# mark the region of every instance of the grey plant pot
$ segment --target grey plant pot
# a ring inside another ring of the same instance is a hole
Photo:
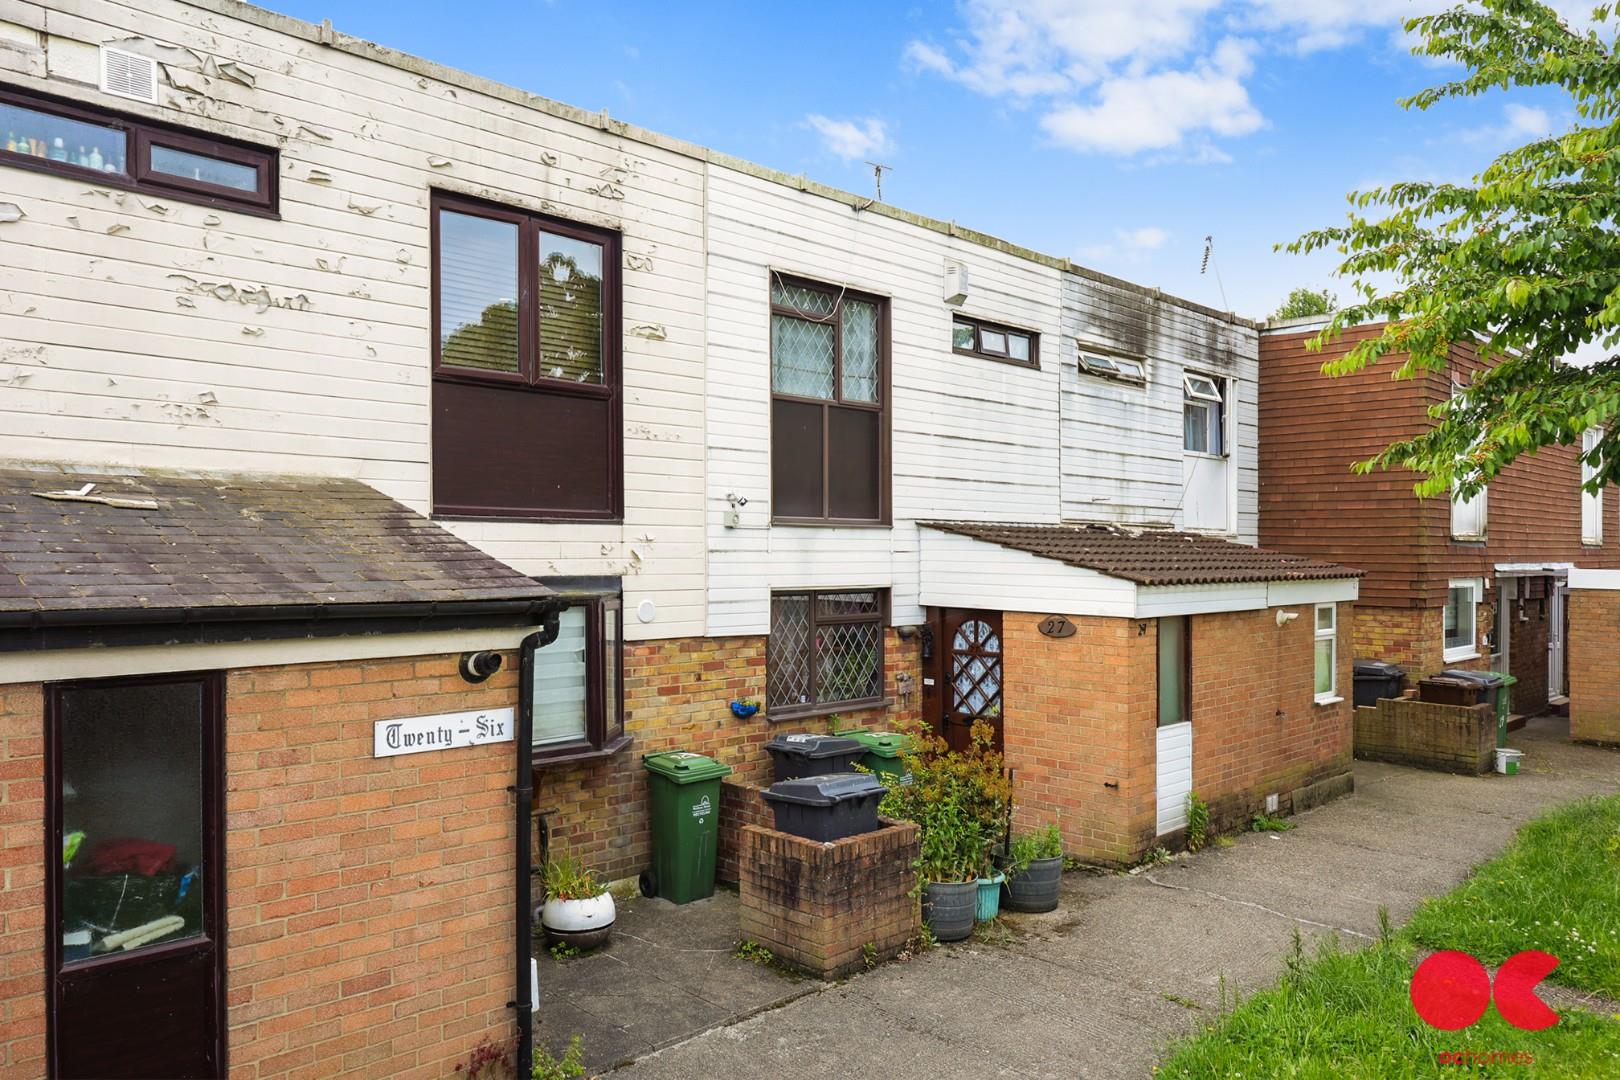
[[[1023,874],[1009,875],[1005,885],[1006,895],[1005,906],[1011,910],[1023,913],[1041,913],[1053,911],[1058,907],[1061,894],[1063,863],[1062,857],[1032,860]]]
[[[962,941],[971,934],[975,924],[979,886],[975,879],[960,883],[930,883],[925,887],[922,905],[922,916],[936,939],[942,942]]]

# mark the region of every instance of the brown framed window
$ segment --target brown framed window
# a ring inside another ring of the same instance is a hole
[[[615,753],[628,745],[623,716],[623,689],[622,605],[619,596],[577,598],[560,613],[558,639],[534,652],[530,680],[523,690],[529,697],[532,720],[531,753],[536,764],[560,762]]]
[[[772,518],[781,523],[883,524],[889,521],[888,440],[888,304],[886,299],[771,273]]]
[[[436,192],[432,200],[433,364],[433,489],[435,514],[452,516],[614,521],[622,517],[622,462],[619,237],[614,232]]]
[[[145,192],[268,216],[276,215],[278,198],[278,151],[188,131],[124,114],[0,86],[0,163],[65,175],[97,184]]]
[[[1161,727],[1190,721],[1190,661],[1189,616],[1174,616],[1158,618],[1157,667],[1157,724]]]
[[[816,713],[882,704],[884,683],[883,638],[888,596],[884,590],[778,592],[771,597],[771,629],[767,652],[767,705],[769,718],[776,720]]]
[[[953,317],[952,334],[952,347],[954,352],[1034,368],[1039,368],[1039,335],[1030,331],[987,322],[961,315]]]

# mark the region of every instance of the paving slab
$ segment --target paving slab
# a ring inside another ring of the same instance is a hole
[[[720,1076],[768,1076],[775,1080],[822,1080],[827,1076],[1146,1078],[1167,1044],[1213,1018],[1224,993],[1246,993],[1275,983],[1297,928],[1308,943],[1330,934],[1353,946],[1377,934],[1381,907],[1399,925],[1425,896],[1447,892],[1508,843],[1521,823],[1551,807],[1587,795],[1620,792],[1620,753],[1570,744],[1562,718],[1539,718],[1511,738],[1526,754],[1525,770],[1515,777],[1458,777],[1378,763],[1356,763],[1356,794],[1301,814],[1294,829],[1278,834],[1242,834],[1230,848],[1216,848],[1132,875],[1066,874],[1063,906],[1047,916],[1006,915],[1000,940],[946,947],[810,993],[637,1057],[614,1080],[692,1080]]]

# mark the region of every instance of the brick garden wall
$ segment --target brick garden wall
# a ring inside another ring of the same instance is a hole
[[[1355,753],[1357,757],[1469,775],[1485,772],[1493,766],[1497,727],[1494,707],[1488,704],[1468,707],[1439,704],[1408,699],[1381,699],[1376,707],[1354,709]]]
[[[229,1043],[232,1080],[317,1076],[442,1078],[482,1039],[508,1039],[515,1031],[511,1009],[515,930],[512,784],[515,745],[506,743],[374,759],[374,720],[517,704],[517,658],[510,653],[501,672],[476,687],[459,678],[456,655],[229,672],[226,708]]]
[[[0,685],[0,793],[0,883],[5,901],[0,907],[0,1075],[7,1077],[39,1077],[45,1074],[45,869],[42,859],[45,843],[43,692],[39,684]]]
[[[1620,647],[1620,590],[1574,589],[1570,593],[1569,616],[1570,628],[1568,644],[1570,736],[1578,741],[1620,745]]]
[[[781,732],[830,730],[828,717],[773,724],[763,712],[747,720],[737,719],[728,708],[732,699],[765,698],[767,637],[675,639],[625,645],[625,721],[633,746],[611,759],[548,767],[537,772],[535,807],[546,818],[552,851],[575,854],[607,881],[637,875],[651,860],[644,753],[680,749],[704,754],[731,766],[737,779],[768,782],[771,764],[762,744]],[[917,642],[901,642],[891,628],[885,632],[885,679],[893,707],[850,712],[842,718],[844,726],[890,727],[917,717],[920,664]],[[911,692],[902,699],[897,675],[909,673]]]
[[[1015,825],[1025,829],[1058,820],[1068,854],[1097,862],[1129,862],[1156,842],[1157,621],[1074,616],[1077,634],[1065,639],[1045,638],[1036,629],[1040,614],[1005,613],[1005,741],[1008,766],[1015,770]],[[1194,788],[1209,803],[1216,828],[1240,823],[1275,792],[1286,809],[1313,786],[1348,776],[1352,759],[1350,604],[1341,604],[1338,684],[1345,701],[1321,707],[1314,702],[1314,640],[1310,604],[1294,607],[1302,616],[1278,628],[1273,610],[1193,616],[1191,621]]]
[[[743,938],[765,945],[779,958],[822,978],[838,978],[863,969],[869,956],[876,963],[892,958],[917,934],[921,922],[913,866],[918,853],[918,826],[908,822],[894,822],[877,831],[824,844],[751,824],[741,830],[740,930]]]
[[[753,825],[769,828],[774,827],[774,812],[762,795],[766,785],[730,776],[722,780],[717,845],[717,881],[735,885],[740,879],[743,831],[746,826]]]

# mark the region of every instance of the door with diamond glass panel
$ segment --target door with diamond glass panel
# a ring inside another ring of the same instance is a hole
[[[1003,742],[1003,669],[1001,612],[946,609],[941,614],[937,653],[940,663],[941,733],[952,749],[965,749],[971,744],[971,727],[977,721],[984,721],[993,728],[995,749],[1001,750]]]

